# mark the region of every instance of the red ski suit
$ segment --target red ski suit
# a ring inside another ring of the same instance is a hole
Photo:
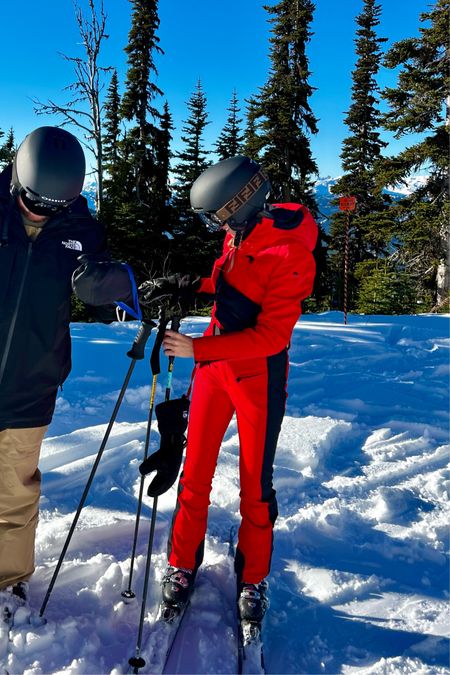
[[[215,293],[215,300],[211,322],[203,337],[193,339],[194,357],[197,366],[190,409],[186,456],[168,545],[169,563],[177,567],[196,569],[202,561],[210,493],[220,445],[235,411],[240,443],[240,506],[241,518],[236,556],[237,579],[250,583],[258,583],[269,573],[273,542],[273,526],[278,512],[272,481],[274,455],[285,409],[288,362],[287,350],[295,324],[301,314],[301,301],[311,293],[315,274],[315,263],[312,254],[317,238],[317,226],[308,210],[297,204],[278,204],[251,229],[236,248],[232,234],[227,233],[222,256],[215,262],[211,278],[203,279],[199,292]]]

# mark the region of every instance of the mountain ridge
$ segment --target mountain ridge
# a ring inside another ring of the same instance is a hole
[[[327,230],[328,222],[332,214],[339,208],[331,203],[337,196],[331,193],[331,189],[341,177],[322,176],[318,178],[314,183],[314,190],[319,209],[319,213],[318,222]],[[404,183],[390,186],[383,191],[391,196],[396,201],[413,192],[424,185],[428,178],[426,175],[417,175],[406,178]],[[85,183],[82,193],[88,201],[88,205],[90,210],[95,213],[95,205],[96,183],[94,180],[90,180]]]

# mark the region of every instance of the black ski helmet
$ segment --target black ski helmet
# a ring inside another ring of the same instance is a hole
[[[45,126],[36,129],[27,136],[18,148],[14,161],[11,186],[14,193],[19,195],[27,208],[37,215],[44,215],[49,216],[63,209],[77,199],[81,192],[85,175],[85,159],[83,150],[78,140],[66,130],[56,127]]]
[[[248,223],[260,212],[264,209],[266,200],[271,188],[270,182],[259,164],[247,157],[239,155],[221,161],[207,168],[196,180],[191,187],[190,196],[191,207],[199,215],[209,228],[218,229],[226,223],[230,228],[236,231],[245,229]]]

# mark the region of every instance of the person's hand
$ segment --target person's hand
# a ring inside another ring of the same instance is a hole
[[[163,277],[148,280],[144,282],[139,286],[138,291],[139,301],[141,305],[148,306],[159,301],[161,301],[166,298],[171,298],[173,294],[178,288],[176,284],[169,281],[169,278]]]
[[[183,357],[190,358],[194,357],[193,338],[171,330],[166,330],[163,342],[163,349],[166,356]]]
[[[196,294],[196,290],[200,284],[200,277],[195,274],[174,274],[169,276],[151,279],[143,283],[139,288],[139,300],[141,305],[148,306],[154,303],[162,303],[166,302],[169,306],[174,307],[179,306],[184,313],[194,302]]]
[[[75,294],[85,303],[92,306],[100,306],[109,305],[117,301],[122,301],[129,304],[132,300],[132,292],[131,283],[128,271],[122,263],[115,261],[106,253],[99,254],[85,254],[79,257],[80,266],[72,274],[72,287]]]

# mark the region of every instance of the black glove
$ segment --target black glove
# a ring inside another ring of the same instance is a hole
[[[196,295],[196,291],[200,285],[201,279],[199,275],[193,274],[188,274],[182,275],[177,273],[172,275],[149,280],[143,283],[139,288],[139,300],[142,305],[147,306],[156,303],[162,304],[166,303],[171,307],[179,306],[184,311],[194,304]]]
[[[184,396],[179,399],[172,399],[156,405],[155,411],[161,438],[160,449],[149,457],[140,465],[139,470],[142,475],[146,475],[154,471],[158,472],[148,487],[148,496],[155,497],[165,493],[174,483],[179,473],[185,441],[184,434],[187,428],[188,422],[189,400]]]
[[[122,264],[111,259],[109,254],[91,254],[78,256],[78,260],[81,264],[72,274],[72,286],[73,290],[80,300],[89,305],[96,306],[110,305],[116,301],[121,301],[127,304],[133,304],[131,283],[128,271]]]

